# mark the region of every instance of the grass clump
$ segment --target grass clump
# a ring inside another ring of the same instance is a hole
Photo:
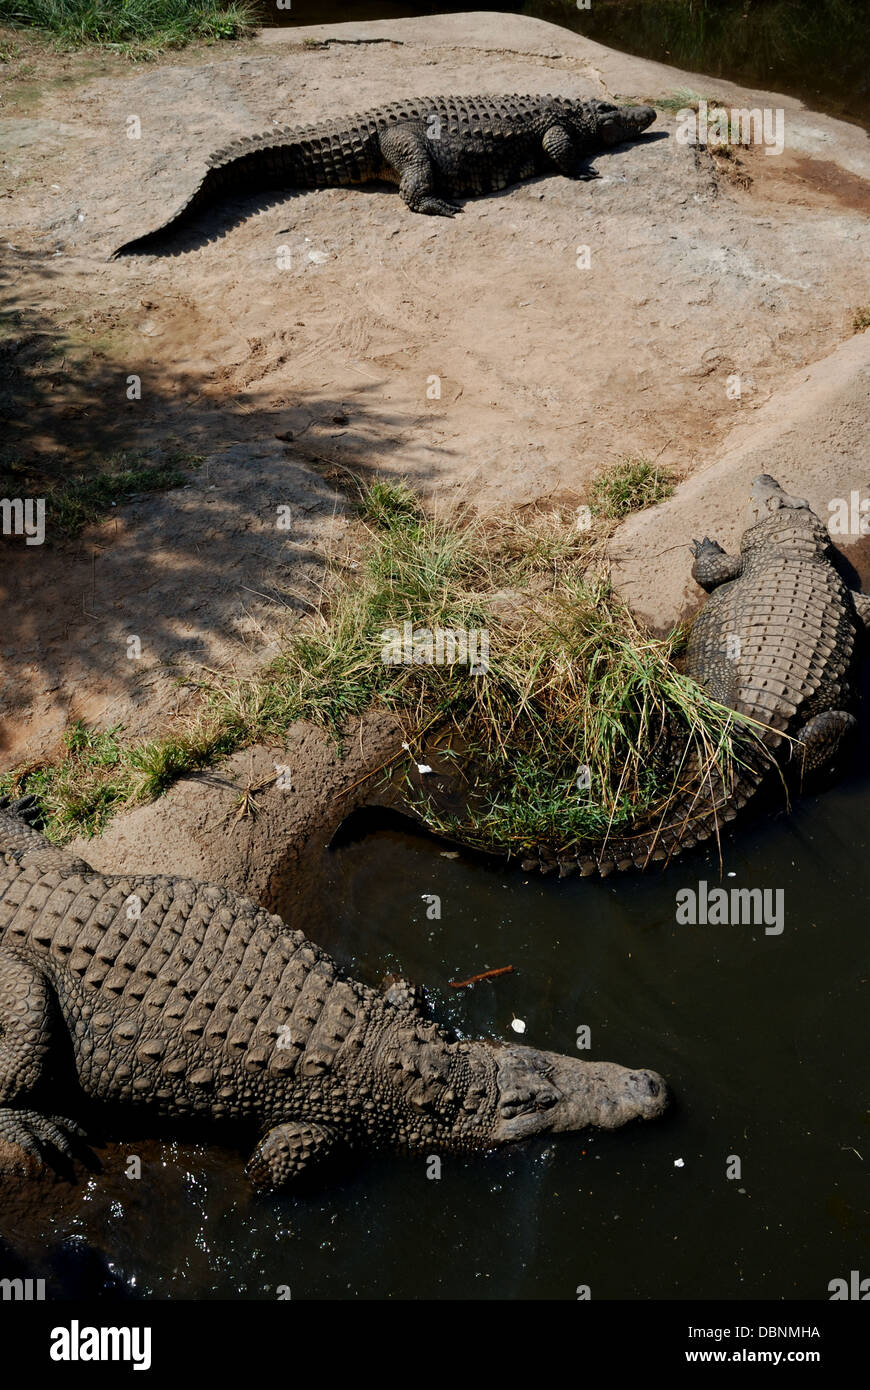
[[[632,512],[654,504],[670,496],[675,488],[673,476],[654,462],[642,457],[626,457],[605,469],[594,481],[590,490],[590,501],[593,512],[605,519],[618,520]]]
[[[137,495],[176,488],[189,483],[189,470],[200,466],[202,456],[184,452],[172,452],[160,463],[150,463],[140,456],[123,452],[114,455],[92,457],[60,477],[17,459],[0,468],[0,493],[5,496],[28,496],[44,498],[46,503],[46,537],[49,542],[75,538],[85,526],[104,519],[113,507],[129,501]]]
[[[97,830],[117,807],[156,797],[179,777],[255,740],[280,741],[295,720],[308,719],[341,738],[349,720],[374,706],[398,714],[408,745],[385,774],[402,785],[430,825],[479,846],[520,850],[540,842],[560,848],[622,828],[664,807],[681,791],[678,746],[694,764],[726,777],[740,758],[741,727],[734,712],[716,704],[673,664],[683,636],[655,639],[642,631],[599,570],[600,535],[577,527],[575,513],[563,510],[504,520],[497,527],[461,513],[445,520],[425,514],[408,488],[379,481],[362,490],[356,557],[335,562],[319,608],[304,618],[271,665],[253,677],[206,675],[190,681],[200,700],[195,714],[174,738],[126,747],[115,730],[96,735],[76,725],[59,764],[20,770],[0,782],[0,792],[37,792],[49,814],[49,833],[60,839],[75,829]],[[426,760],[446,772],[457,793],[448,805],[429,798],[413,764]],[[467,649],[446,643],[442,662],[431,639],[440,631],[465,640]]]
[[[706,101],[709,110],[720,107],[721,103],[719,98],[712,96],[704,96],[686,88],[679,88],[667,95],[654,98],[650,103],[657,109],[675,113],[682,110],[689,110],[698,111],[701,101]]]
[[[231,39],[248,35],[255,28],[255,7],[246,0],[224,3],[220,0],[0,0],[0,23],[18,27],[27,27],[51,34],[66,47],[80,47],[89,44],[118,49],[132,57],[146,56],[170,48],[178,48],[193,40]]]
[[[177,779],[205,767],[235,746],[230,720],[203,721],[182,736],[148,742],[128,744],[123,741],[119,724],[100,732],[77,720],[67,731],[62,752],[57,760],[31,763],[0,777],[0,795],[36,794],[45,819],[45,832],[50,839],[62,841],[76,834],[93,835],[99,833],[120,809],[157,798]]]
[[[854,312],[852,320],[852,327],[855,332],[861,332],[870,327],[870,305],[858,307]]]

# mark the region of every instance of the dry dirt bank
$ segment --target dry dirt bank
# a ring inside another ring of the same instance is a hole
[[[346,513],[343,469],[405,475],[439,507],[469,498],[482,508],[580,499],[598,467],[627,452],[658,456],[688,481],[670,503],[630,522],[613,542],[618,581],[639,611],[659,623],[677,615],[686,600],[687,541],[698,528],[731,540],[742,514],[745,477],[766,467],[818,503],[864,484],[867,336],[852,337],[853,310],[870,300],[870,141],[861,129],[804,110],[799,103],[628,57],[531,18],[478,14],[268,32],[250,43],[196,49],[138,68],[92,54],[41,60],[37,77],[8,74],[0,116],[6,319],[4,352],[16,408],[10,436],[62,463],[69,451],[173,445],[204,455],[189,488],[122,508],[70,551],[9,546],[4,576],[2,765],[50,752],[74,716],[154,733],[180,698],[170,680],[180,663],[251,669],[317,592],[326,552],[342,543]],[[786,150],[776,158],[747,150],[735,182],[725,164],[675,141],[673,116],[662,114],[651,139],[598,158],[598,181],[539,180],[469,204],[454,222],[412,216],[392,191],[330,190],[223,209],[202,225],[210,237],[169,258],[107,263],[112,247],[157,223],[186,197],[210,151],[240,134],[363,108],[408,93],[520,90],[656,99],[685,87],[739,106],[773,106],[784,110]],[[158,808],[137,812],[128,844],[168,869],[193,866],[225,878],[218,832],[193,818],[189,835],[148,830],[190,793],[182,788]],[[127,660],[129,635],[141,637],[142,660]],[[141,400],[127,400],[129,376],[141,378]],[[290,507],[290,531],[275,527],[280,505]],[[590,247],[590,269],[577,269],[577,246]],[[141,138],[128,139],[129,118],[138,118]],[[251,872],[262,849],[242,855]],[[739,374],[740,400],[725,389]]]

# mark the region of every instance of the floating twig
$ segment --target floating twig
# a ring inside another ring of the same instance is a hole
[[[462,988],[470,986],[480,981],[513,972],[515,966],[510,965],[503,967],[482,972],[462,981],[448,981],[449,986],[453,988]]]

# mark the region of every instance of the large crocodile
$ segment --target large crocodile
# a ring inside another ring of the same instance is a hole
[[[498,1042],[458,1040],[425,1016],[418,993],[402,980],[380,992],[346,977],[325,952],[249,899],[184,878],[104,875],[37,833],[16,803],[0,810],[0,1168],[34,1168],[74,1152],[83,1131],[59,1109],[80,1115],[87,1099],[117,1106],[145,1106],[164,1114],[243,1122],[262,1135],[246,1170],[257,1187],[280,1187],[337,1145],[398,1147],[423,1152],[484,1150],[528,1136],[593,1126],[612,1129],[634,1118],[655,1118],[666,1106],[666,1088],[659,1075]]]
[[[217,201],[242,194],[285,189],[347,186],[378,180],[397,183],[403,200],[413,212],[452,217],[458,210],[451,198],[496,191],[553,168],[570,177],[595,177],[583,162],[596,153],[639,136],[656,118],[652,107],[618,106],[603,101],[570,99],[555,95],[514,95],[507,96],[427,97],[395,102],[370,111],[301,128],[286,127],[238,140],[210,156],[205,174],[182,207],[159,227],[120,246],[113,256],[162,251],[174,233],[192,222]]]
[[[684,741],[675,737],[668,753],[681,789],[662,813],[602,841],[536,846],[520,856],[523,869],[599,875],[659,863],[718,834],[767,783],[797,782],[834,771],[857,728],[858,670],[870,617],[870,597],[847,587],[836,565],[840,562],[828,532],[805,500],[789,496],[771,476],[759,475],[751,486],[748,527],[743,534],[739,556],[728,555],[711,539],[693,543],[693,578],[711,594],[691,627],[684,669],[712,698],[753,722],[729,773],[721,774]],[[421,810],[399,789],[388,792],[382,801],[425,823]],[[460,813],[452,837],[462,841]],[[446,770],[443,784],[451,795],[451,773]]]

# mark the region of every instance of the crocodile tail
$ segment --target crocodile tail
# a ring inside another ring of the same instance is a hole
[[[638,833],[614,835],[594,844],[581,844],[557,851],[537,850],[534,857],[524,857],[521,864],[526,869],[539,869],[545,873],[557,869],[561,878],[577,872],[584,876],[594,875],[607,876],[613,872],[664,866],[674,858],[697,845],[718,838],[728,823],[734,820],[756,793],[770,765],[762,756],[742,766],[739,774],[726,784],[719,778],[713,785],[701,783],[696,790],[684,793],[656,820],[650,820]]]
[[[130,255],[150,254],[163,249],[173,234],[191,223],[203,211],[210,206],[216,193],[214,171],[209,169],[200,181],[197,187],[183,205],[166,221],[157,228],[119,246],[112,254],[110,259],[114,260]]]
[[[282,132],[269,132],[265,135],[240,139],[210,157],[207,169],[196,188],[186,201],[170,218],[153,230],[121,245],[110,256],[111,261],[129,255],[150,254],[168,250],[170,241],[177,232],[192,224],[200,215],[224,197],[233,197],[291,187],[300,169],[300,148],[296,142],[282,139]]]

